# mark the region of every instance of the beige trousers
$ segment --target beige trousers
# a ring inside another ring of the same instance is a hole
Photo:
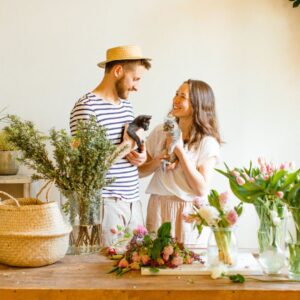
[[[103,210],[102,233],[102,237],[104,246],[110,246],[115,239],[115,235],[110,231],[118,225],[129,228],[131,230],[135,229],[139,225],[144,225],[141,201],[137,201],[129,203],[123,201],[118,198],[113,197],[104,198]]]

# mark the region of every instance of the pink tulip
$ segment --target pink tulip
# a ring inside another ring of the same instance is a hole
[[[249,181],[250,178],[246,172],[243,172],[242,174],[247,181]]]
[[[241,186],[245,184],[245,180],[240,176],[236,177],[236,179],[237,183]]]
[[[127,268],[129,265],[128,261],[124,258],[122,259],[121,259],[118,265],[119,267],[123,268]]]
[[[112,234],[116,234],[118,232],[115,228],[111,228],[110,230]]]
[[[277,197],[281,199],[283,198],[284,194],[282,191],[277,191],[276,194]]]
[[[166,255],[172,255],[174,251],[174,249],[172,245],[167,245],[169,246],[165,246],[163,250],[163,254]]]
[[[182,214],[182,216],[183,220],[187,223],[192,223],[193,222],[193,218],[192,217],[190,214],[184,214],[186,213]]]
[[[229,192],[227,191],[224,192],[219,195],[219,202],[221,207],[224,208],[227,203],[229,199]]]
[[[259,165],[262,166],[265,164],[265,159],[263,157],[259,157],[258,160]]]
[[[286,170],[288,166],[287,165],[286,163],[281,163],[280,166],[281,171],[282,170]]]
[[[180,256],[176,256],[178,257],[174,257],[171,262],[173,264],[171,265],[178,266],[183,264],[183,258]]]
[[[266,182],[269,178],[269,175],[264,175],[263,178]]]
[[[255,179],[251,177],[249,178],[249,182],[254,183],[255,181]]]
[[[294,170],[296,166],[295,167],[295,162],[293,161],[291,162],[289,162],[289,168],[292,170]]]
[[[263,174],[267,172],[266,166],[262,165],[260,168],[261,173]]]
[[[193,200],[193,205],[197,207],[198,208],[199,208],[205,204],[205,199],[204,201],[203,197],[195,197]]]
[[[232,173],[231,174],[236,177],[240,176],[240,173],[238,171],[234,170],[230,172]]]
[[[237,212],[233,209],[234,210],[230,210],[226,215],[226,219],[230,225],[234,225],[236,222],[238,218],[238,216]]]
[[[141,260],[143,264],[143,265],[147,265],[149,263],[150,259],[151,258],[147,255],[145,254],[141,256]]]

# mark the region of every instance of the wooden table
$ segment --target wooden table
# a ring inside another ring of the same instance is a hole
[[[243,284],[235,284],[226,279],[213,280],[208,276],[141,276],[138,271],[126,273],[122,278],[116,278],[115,274],[106,274],[112,268],[112,262],[101,255],[91,255],[89,256],[67,256],[62,260],[52,265],[40,268],[16,268],[0,265],[0,300],[16,299],[20,300],[35,299],[55,300],[70,299],[86,300],[95,299],[145,299],[172,299],[176,300],[203,299],[217,299],[270,300],[283,299],[300,300],[300,282],[260,282],[250,279]]]

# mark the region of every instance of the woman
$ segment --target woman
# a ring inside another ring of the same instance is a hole
[[[172,142],[172,138],[164,133],[162,125],[157,126],[151,133],[146,142],[147,154],[147,161],[139,169],[141,177],[147,176],[154,173],[153,177],[145,193],[151,194],[148,205],[147,212],[147,229],[150,231],[156,231],[163,222],[171,221],[172,225],[172,235],[176,237],[178,242],[190,245],[199,244],[197,230],[193,229],[192,224],[184,222],[183,217],[184,212],[191,211],[193,200],[197,200],[206,201],[214,168],[219,158],[220,142],[221,144],[220,135],[218,129],[215,108],[215,101],[213,92],[210,86],[203,81],[193,80],[188,80],[181,85],[177,91],[173,99],[173,107],[171,113],[176,119],[181,131],[181,135],[174,149],[174,151],[179,161],[168,165],[164,172],[161,166],[161,161],[165,156],[163,151],[165,146],[168,148]]]

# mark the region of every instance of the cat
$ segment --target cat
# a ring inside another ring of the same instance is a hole
[[[166,145],[165,143],[164,150],[169,155],[169,159],[163,159],[162,162],[162,170],[165,172],[167,165],[168,165],[177,161],[178,160],[177,156],[173,153],[175,146],[177,143],[180,137],[181,133],[181,131],[175,118],[174,117],[169,115],[170,116],[167,116],[163,125],[163,131],[166,132],[167,136],[171,136],[172,138],[172,142],[168,149],[166,149]]]
[[[137,130],[141,128],[145,130],[145,131],[148,130],[152,116],[148,115],[140,115],[134,119],[129,125],[127,131],[128,135],[137,143],[138,148],[138,152],[141,153],[142,151],[141,147],[143,142],[136,133]]]

